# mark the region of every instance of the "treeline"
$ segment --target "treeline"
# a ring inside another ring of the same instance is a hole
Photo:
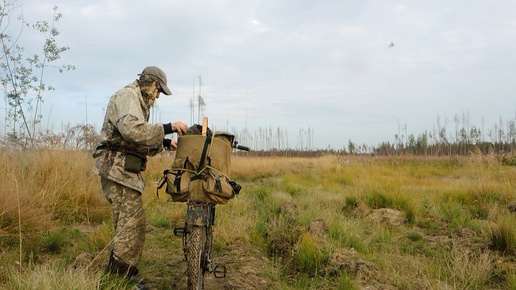
[[[351,145],[352,150],[342,149],[332,149],[332,148],[312,150],[297,150],[295,149],[281,150],[274,149],[270,150],[253,150],[250,152],[234,152],[238,155],[243,155],[261,157],[279,156],[286,157],[316,157],[330,154],[333,155],[365,155],[398,156],[402,155],[423,156],[467,156],[473,154],[496,154],[500,155],[507,154],[516,154],[516,145],[514,142],[508,143],[499,143],[483,142],[475,144],[461,144],[457,143],[437,144],[426,145],[420,144],[405,146],[404,144],[400,145],[395,143],[383,142],[378,147],[365,145],[357,146]]]
[[[463,112],[462,116],[455,115],[452,131],[448,127],[448,121],[437,117],[437,124],[431,132],[426,131],[417,135],[406,133],[406,125],[402,126],[398,126],[398,132],[394,137],[394,142],[382,142],[378,146],[369,148],[369,152],[381,155],[400,155],[404,154],[429,156],[458,155],[468,155],[474,152],[484,154],[491,153],[500,154],[513,153],[516,148],[516,120],[512,119],[503,120],[501,117],[499,121],[486,131],[481,129],[485,127],[483,123],[481,127],[470,124],[469,114]],[[352,142],[349,141],[348,148],[353,149]],[[355,153],[351,149],[349,153]]]
[[[297,136],[297,141],[292,147],[288,146],[288,133],[282,129],[261,128],[252,135],[246,130],[239,132],[234,130],[237,140],[242,140],[244,144],[249,144],[254,150],[250,155],[263,156],[318,156],[326,154],[344,154],[360,155],[364,154],[383,155],[454,156],[459,155],[466,156],[472,153],[489,154],[487,153],[501,154],[514,153],[516,148],[516,119],[501,120],[486,130],[481,129],[486,125],[477,126],[470,123],[470,118],[468,112],[461,115],[455,115],[452,122],[446,119],[442,119],[438,116],[433,130],[424,132],[416,135],[407,133],[407,124],[398,125],[398,131],[394,134],[394,141],[384,141],[375,146],[355,143],[351,140],[340,149],[331,148],[317,149],[313,147],[313,140],[316,132],[311,128],[307,130],[300,130]]]
[[[463,113],[462,117],[455,116],[454,126],[450,126],[447,120],[443,121],[438,117],[433,130],[417,134],[407,134],[407,125],[398,125],[398,130],[393,136],[393,141],[384,141],[375,146],[356,143],[350,140],[340,148],[314,148],[315,131],[313,128],[301,129],[289,138],[289,134],[286,129],[267,127],[250,132],[247,128],[240,130],[233,128],[231,130],[239,144],[252,148],[252,152],[234,152],[238,154],[245,154],[255,156],[315,157],[328,154],[345,155],[384,155],[389,156],[398,155],[433,156],[466,156],[472,153],[479,154],[513,154],[516,149],[516,119],[501,120],[484,132],[484,124],[480,127],[470,124],[468,115]],[[47,130],[36,134],[33,143],[13,132],[9,132],[1,138],[1,144],[5,146],[48,148],[56,148],[70,150],[92,150],[99,143],[99,134],[92,125],[78,124],[74,126],[68,124],[62,133],[55,133]],[[212,127],[214,131],[222,129]]]
[[[258,152],[262,151],[267,152],[275,151],[282,152],[286,152],[297,151],[301,152],[308,151],[317,151],[314,144],[315,130],[309,127],[306,129],[299,129],[297,133],[291,135],[287,130],[279,127],[276,128],[270,127],[261,127],[252,132],[246,128],[239,130],[233,127],[230,132],[235,135],[237,141],[243,145],[247,146]],[[219,130],[228,131],[227,129],[220,129],[215,126],[211,129],[215,131]]]

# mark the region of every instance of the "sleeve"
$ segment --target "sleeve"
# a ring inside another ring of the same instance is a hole
[[[157,124],[152,124],[147,121],[144,116],[143,113],[138,95],[133,90],[124,90],[115,103],[117,113],[114,122],[118,130],[124,139],[128,142],[142,146],[154,148],[158,147],[162,149],[162,141],[165,135],[163,125],[159,123]]]

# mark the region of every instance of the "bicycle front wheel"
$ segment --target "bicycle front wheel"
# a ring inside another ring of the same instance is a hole
[[[202,255],[204,247],[206,240],[206,235],[205,226],[192,225],[187,241],[187,285],[188,289],[203,289],[204,277],[204,267],[202,259]]]

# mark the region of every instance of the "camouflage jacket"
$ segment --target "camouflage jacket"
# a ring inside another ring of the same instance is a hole
[[[148,122],[149,118],[149,109],[142,96],[137,81],[134,81],[116,92],[111,98],[108,105],[100,136],[100,143],[105,146],[100,155],[97,159],[93,168],[94,173],[113,181],[138,191],[142,192],[145,186],[145,183],[140,173],[133,173],[125,170],[124,168],[127,152],[136,153],[144,157],[155,155],[163,150],[164,129],[162,124],[151,124]]]

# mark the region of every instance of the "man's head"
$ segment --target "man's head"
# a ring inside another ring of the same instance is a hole
[[[140,75],[139,84],[142,95],[145,101],[148,106],[154,106],[155,100],[159,97],[160,91],[167,95],[171,95],[170,90],[167,85],[167,79],[165,74],[162,70],[154,66],[150,66],[146,67]]]
[[[140,75],[140,77],[142,77],[146,75],[150,76],[151,78],[159,82],[160,87],[162,92],[166,95],[172,95],[172,93],[168,87],[167,84],[167,78],[165,73],[159,68],[155,66],[149,66],[144,68],[144,69]]]

